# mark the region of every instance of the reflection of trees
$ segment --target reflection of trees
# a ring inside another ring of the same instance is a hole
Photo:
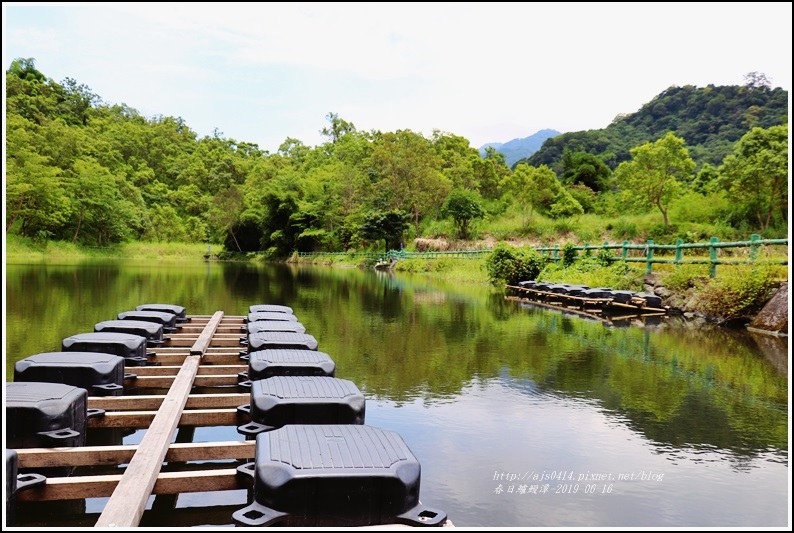
[[[692,330],[671,331],[636,328],[605,328],[602,324],[540,309],[524,308],[480,288],[445,288],[443,299],[429,297],[433,287],[399,282],[385,276],[373,291],[365,277],[356,277],[355,290],[348,290],[345,298],[336,297],[330,283],[320,283],[329,291],[320,318],[324,350],[334,357],[341,372],[371,395],[399,402],[421,397],[428,402],[454,395],[473,382],[500,378],[505,373],[518,379],[514,383],[537,384],[541,390],[559,391],[567,395],[594,399],[627,419],[630,425],[653,440],[676,447],[701,443],[731,449],[741,455],[771,446],[786,449],[786,382],[747,346],[718,331]],[[329,331],[345,331],[344,336],[325,335]]]
[[[509,382],[513,387],[593,400],[653,441],[677,447],[699,445],[733,449],[741,457],[769,448],[787,449],[787,380],[759,352],[752,340],[726,331],[664,325],[651,330],[637,327],[614,328],[554,311],[518,305],[488,287],[447,284],[410,276],[382,276],[370,270],[274,265],[199,262],[194,265],[142,265],[97,264],[72,267],[7,265],[7,303],[11,320],[6,324],[7,376],[12,376],[14,361],[35,353],[59,350],[63,337],[91,330],[96,322],[107,320],[142,303],[162,302],[184,305],[189,314],[208,314],[221,309],[229,315],[245,315],[250,304],[287,304],[336,363],[338,377],[354,381],[367,396],[405,403],[420,398],[429,403],[457,396],[468,386],[496,380]]]

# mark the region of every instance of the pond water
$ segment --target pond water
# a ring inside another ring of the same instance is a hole
[[[252,304],[288,305],[337,365],[337,377],[352,380],[366,396],[366,424],[398,432],[422,465],[420,498],[425,506],[443,510],[458,527],[790,527],[788,340],[714,328],[670,317],[609,323],[591,320],[505,298],[504,291],[482,286],[461,286],[414,276],[343,268],[203,262],[169,265],[108,261],[63,265],[5,265],[4,324],[5,381],[12,381],[14,362],[34,354],[60,350],[62,340],[143,303],[171,303],[185,306],[188,314],[245,315]],[[187,527],[232,526],[231,513],[247,504],[245,491],[181,494],[173,510],[148,509],[142,522]],[[20,517],[22,524],[40,527],[92,526],[105,501],[88,499],[71,515],[61,510]],[[195,440],[243,440],[234,428],[197,428]],[[132,434],[123,443],[134,443],[139,434]]]

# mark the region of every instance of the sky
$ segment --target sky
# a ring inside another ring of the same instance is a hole
[[[314,147],[329,140],[320,134],[331,112],[361,131],[391,132],[408,129],[430,138],[435,130],[464,137],[475,147],[527,137],[545,128],[565,132],[606,128],[618,114],[633,113],[671,86],[744,85],[747,73],[762,72],[774,86],[791,91],[792,63],[792,2],[636,3],[455,2],[449,3],[27,3],[3,2],[3,63],[6,70],[15,58],[34,58],[37,70],[58,83],[70,77],[109,104],[126,104],[148,118],[162,116],[180,117],[200,137],[212,135],[254,144],[274,154],[288,137]]]

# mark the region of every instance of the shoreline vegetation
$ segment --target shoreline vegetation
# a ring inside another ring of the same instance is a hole
[[[662,297],[663,303],[672,313],[732,327],[744,326],[750,323],[788,278],[788,266],[761,261],[752,264],[723,266],[716,278],[709,278],[707,265],[686,265],[676,268],[671,265],[662,265],[652,274],[646,275],[642,268],[621,261],[607,266],[596,257],[577,257],[559,265],[549,264],[534,271],[536,280],[560,283],[583,284],[657,294]],[[40,242],[13,235],[6,235],[4,242],[5,263],[17,264],[54,263],[65,264],[97,259],[155,261],[169,264],[191,261],[268,262],[262,254],[226,254],[222,247],[198,243],[155,243],[135,242],[100,248],[82,246],[68,242],[50,241]],[[507,281],[503,265],[494,265],[486,255],[486,259],[456,259],[444,258],[436,260],[410,259],[397,261],[392,267],[392,271],[425,275],[457,283],[490,285],[497,289],[504,287]],[[346,255],[303,257],[293,254],[286,263],[334,267],[374,268],[374,263]],[[514,249],[520,258],[525,243],[502,242],[496,246],[508,251],[508,260],[521,261],[510,255]]]

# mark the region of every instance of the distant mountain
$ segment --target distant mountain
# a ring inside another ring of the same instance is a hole
[[[502,153],[505,157],[506,164],[511,168],[516,161],[523,159],[527,159],[542,146],[546,139],[562,134],[554,129],[544,129],[528,137],[522,138],[517,138],[505,143],[488,143],[479,148],[481,156],[484,156],[486,148],[491,147],[495,148],[498,153]]]

